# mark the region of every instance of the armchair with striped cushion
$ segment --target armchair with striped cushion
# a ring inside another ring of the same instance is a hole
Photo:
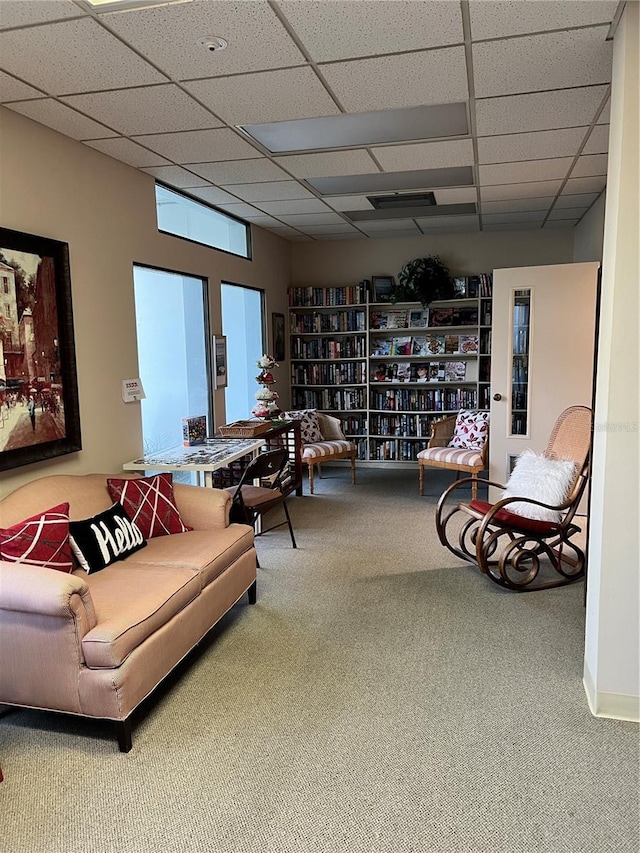
[[[321,463],[344,458],[350,458],[352,485],[356,483],[355,461],[357,448],[355,444],[347,439],[342,430],[339,419],[316,410],[305,410],[298,412],[288,412],[287,416],[303,420],[302,439],[302,462],[308,465],[310,495],[314,493],[314,467],[318,467],[318,476],[322,478]]]
[[[433,424],[431,437],[426,448],[418,453],[420,495],[424,496],[424,467],[435,467],[453,470],[470,474],[472,478],[472,498],[477,498],[477,475],[488,468],[488,459],[489,413],[470,410],[461,410],[458,414],[447,417]]]

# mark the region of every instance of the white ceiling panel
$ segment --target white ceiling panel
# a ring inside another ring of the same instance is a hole
[[[265,213],[278,217],[285,214],[319,213],[330,212],[330,210],[321,200],[313,198],[272,201],[256,201],[255,206]]]
[[[487,97],[553,89],[608,83],[611,75],[612,43],[606,41],[608,27],[596,27],[588,29],[576,30],[473,44],[473,54],[476,97]]]
[[[42,92],[1,71],[0,72],[0,102],[4,103],[8,101],[19,100],[25,100],[31,98],[42,98]]]
[[[541,226],[541,223],[520,223],[511,222],[507,223],[496,223],[483,225],[483,231],[518,231],[539,230]]]
[[[529,161],[514,163],[507,163],[492,165],[480,165],[479,170],[481,186],[497,184],[550,180],[556,178],[565,178],[573,161],[573,157],[554,159]]]
[[[463,39],[462,21],[459,3],[430,0],[428,16],[421,2],[408,2],[401,0],[391,3],[384,3],[377,0],[360,0],[356,2],[338,3],[334,2],[316,3],[281,0],[278,5],[301,39],[315,62],[323,62],[348,58],[430,48],[442,45],[461,43]],[[330,8],[330,14],[326,14],[326,7]]]
[[[606,176],[596,176],[598,177],[569,178],[562,190],[562,194],[570,194],[599,193],[604,189],[606,184]]]
[[[555,196],[559,190],[562,184],[562,180],[556,180],[552,181],[539,181],[489,186],[481,187],[481,196],[483,203],[487,200],[491,201],[516,199],[523,198],[542,198],[550,195]]]
[[[610,100],[608,100],[599,117],[598,116],[597,124],[610,124],[610,107],[611,105]]]
[[[216,78],[185,83],[185,88],[228,123],[238,125],[289,120],[338,114],[339,110],[311,67],[300,67],[224,78]]]
[[[368,174],[378,171],[376,163],[365,149],[334,152],[318,153],[281,156],[276,158],[276,162],[293,175],[300,178],[309,178],[337,176],[360,174]]]
[[[607,171],[607,165],[608,159],[607,154],[595,154],[591,155],[580,156],[577,163],[571,173],[571,178],[606,175]]]
[[[603,154],[608,152],[609,132],[609,124],[596,125],[592,131],[588,139],[586,144],[581,153],[584,155],[589,154]]]
[[[575,208],[560,208],[552,210],[549,215],[549,220],[556,220],[579,219],[587,212],[588,207],[577,207]]]
[[[326,212],[322,213],[307,213],[291,214],[287,213],[279,215],[278,218],[289,225],[302,227],[312,225],[331,225],[344,223],[346,221],[336,213],[332,212]]]
[[[484,99],[477,99],[475,104],[477,132],[480,137],[485,136],[569,127],[590,126],[602,100],[608,91],[608,86],[594,86],[551,91],[539,92]]]
[[[542,222],[546,215],[546,210],[540,210],[538,211],[526,211],[503,213],[486,213],[483,211],[482,219],[484,224],[490,224],[514,222],[521,223]]]
[[[478,139],[478,150],[479,164],[489,164],[563,157],[576,155],[587,133],[588,127],[576,127],[572,128],[513,134],[501,136],[482,137]]]
[[[104,16],[106,23],[138,50],[174,79],[183,80],[209,77],[303,64],[304,58],[268,4],[262,0],[247,2],[231,2],[225,0],[214,2],[185,3],[123,14],[115,12]],[[226,50],[212,52],[196,43],[198,39],[210,35],[223,36],[230,44]]]
[[[37,27],[0,33],[0,54],[3,67],[26,82],[38,87],[50,94],[58,95],[162,82],[167,79],[143,59],[124,45],[93,20],[87,18],[83,20],[73,20]]]
[[[302,226],[298,226],[308,234],[313,235],[344,234],[355,235],[360,233],[357,229],[345,222],[329,224],[313,224]]]
[[[212,182],[223,186],[228,184],[255,183],[271,181],[286,180],[289,176],[269,159],[262,157],[261,158],[232,161],[226,161],[215,163],[201,163],[185,164],[185,166],[195,173]]]
[[[223,203],[216,205],[221,209],[235,216],[249,220],[271,220],[272,218],[267,216],[261,211],[254,207],[246,203],[240,202],[227,204]],[[277,222],[277,220],[272,220],[273,222]]]
[[[282,225],[275,227],[271,227],[268,229],[270,232],[287,239],[297,241],[309,241],[311,238],[307,235],[302,234],[298,231],[292,228]]]
[[[472,165],[474,162],[473,143],[471,139],[463,139],[406,145],[371,148],[372,152],[386,172],[406,171]]]
[[[59,102],[52,99],[44,99],[40,100],[32,100],[6,105],[11,109],[59,132],[77,140],[83,140],[116,136],[118,135],[114,132]]]
[[[516,0],[471,0],[469,6],[471,25],[471,35],[474,40],[491,39],[549,30],[562,29],[608,23],[615,13],[618,0],[578,0],[568,3],[544,2],[544,14],[540,13],[540,2]]]
[[[179,164],[202,162],[208,162],[254,158],[256,154],[256,150],[233,131],[227,128],[213,129],[164,134],[142,135],[137,137],[139,141],[163,156]]]
[[[339,197],[328,197],[323,201],[330,207],[338,211],[373,210],[373,206],[366,196],[343,196]]]
[[[368,234],[378,234],[382,232],[391,233],[413,231],[414,234],[418,234],[419,230],[412,220],[403,220],[398,219],[394,220],[361,221],[356,224],[358,228]]]
[[[321,206],[322,202],[315,198],[312,193],[295,181],[282,181],[235,185],[226,185],[226,189],[245,201],[256,202],[270,201],[272,202],[292,200],[314,200]],[[263,209],[263,205],[259,204],[260,208]],[[276,212],[271,210],[266,212]]]
[[[124,138],[115,138],[113,139],[100,139],[83,143],[112,157],[137,168],[142,168],[152,166],[171,165],[167,159],[147,150],[134,142]]]
[[[67,103],[99,121],[113,128],[123,135],[135,135],[160,133],[221,127],[222,123],[187,94],[173,84],[150,87],[139,87],[123,90],[69,96],[62,99]]]
[[[430,230],[436,228],[456,228],[460,226],[473,226],[478,227],[479,221],[477,214],[469,216],[436,216],[416,218],[416,221],[422,230]]]
[[[440,104],[464,101],[468,96],[465,55],[463,46],[443,49],[319,66],[320,70],[345,110],[352,112],[410,107],[426,104]]]
[[[363,240],[368,239],[368,235],[363,234],[359,231],[355,231],[352,233],[338,233],[320,234],[316,231],[314,235],[316,238],[322,236],[322,241],[349,240],[357,240],[355,239]],[[416,236],[413,232],[408,236]]]
[[[546,212],[551,206],[555,197],[546,197],[544,198],[531,198],[494,201],[483,201],[482,205],[483,221],[486,214],[497,214],[526,211],[539,211]]]
[[[449,225],[445,227],[441,227],[423,228],[422,230],[426,235],[431,236],[441,234],[457,233],[478,232],[479,230],[479,223],[475,223],[472,221],[465,223],[459,223],[455,225]]]
[[[562,208],[581,207],[589,207],[598,197],[599,193],[585,193],[581,194],[562,195],[555,201],[554,209]]]
[[[475,203],[477,200],[477,192],[475,187],[461,187],[459,188],[453,188],[439,189],[433,190],[437,205],[465,203]]]
[[[209,186],[209,182],[193,174],[179,166],[162,166],[158,167],[146,167],[142,170],[155,177],[160,181],[173,187],[185,189],[195,187]]]
[[[0,29],[5,29],[60,20],[80,16],[80,9],[70,0],[47,0],[47,2],[25,2],[25,0],[2,0],[0,16]]]
[[[555,220],[549,219],[544,225],[544,229],[551,228],[572,228],[579,223],[577,219],[569,220]]]
[[[225,191],[216,187],[205,187],[203,188],[194,188],[190,190],[190,195],[194,196],[210,204],[215,205],[221,203],[233,203],[237,201],[236,197]]]

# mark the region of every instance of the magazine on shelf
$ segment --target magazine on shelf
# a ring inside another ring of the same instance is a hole
[[[410,381],[411,376],[410,371],[410,364],[406,363],[401,363],[397,365],[397,369],[395,372],[395,381],[400,382],[406,382]]]
[[[477,335],[461,335],[459,338],[459,353],[464,354],[477,354],[479,350],[479,341]]]
[[[409,324],[411,328],[426,328],[429,324],[429,312],[426,308],[425,310],[414,310],[410,311]]]
[[[430,379],[430,367],[429,363],[412,363],[410,371],[411,379],[412,382],[428,382]]]
[[[446,381],[458,381],[456,382],[464,381],[466,376],[466,362],[451,361],[445,364],[444,377]]]
[[[370,329],[386,329],[388,326],[388,316],[387,312],[372,312],[370,315]]]
[[[393,338],[386,338],[384,339],[377,339],[375,340],[371,354],[373,356],[385,356],[392,354]]]
[[[409,335],[405,337],[392,338],[391,355],[411,355],[412,339]]]
[[[447,354],[457,354],[459,351],[459,335],[445,335],[445,347],[444,352]]]
[[[406,310],[401,310],[397,311],[389,311],[388,313],[387,328],[391,329],[408,328],[408,315]]]

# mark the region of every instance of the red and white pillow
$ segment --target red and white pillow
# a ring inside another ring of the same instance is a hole
[[[301,424],[301,440],[303,444],[310,444],[324,441],[320,428],[317,410],[313,409],[305,409],[303,410],[290,411],[286,413],[287,417],[292,419],[299,420]]]
[[[183,523],[174,500],[172,475],[167,472],[153,476],[129,479],[121,479],[111,478],[107,479],[107,486],[111,499],[121,503],[127,515],[139,529],[145,539],[161,536],[187,532],[192,529]]]
[[[449,443],[450,447],[467,450],[482,451],[488,436],[489,424],[489,412],[470,410],[459,410],[457,417],[452,438]]]
[[[0,529],[0,558],[4,561],[33,565],[69,573],[73,570],[72,554],[69,539],[69,503],[62,503],[22,521],[8,528]]]

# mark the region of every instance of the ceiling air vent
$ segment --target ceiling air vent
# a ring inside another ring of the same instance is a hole
[[[435,197],[433,192],[396,195],[378,196],[367,196],[368,200],[376,210],[400,210],[408,208],[414,208],[431,207],[436,205]]]

